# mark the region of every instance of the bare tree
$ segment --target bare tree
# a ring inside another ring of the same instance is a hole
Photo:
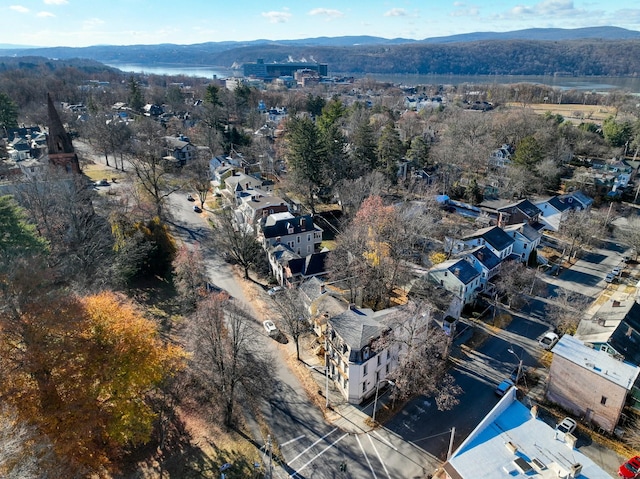
[[[174,180],[171,174],[175,167],[164,158],[164,144],[159,126],[151,120],[142,120],[137,124],[136,139],[133,144],[133,149],[129,161],[140,186],[145,193],[151,198],[158,216],[162,218],[164,200],[173,193],[181,189],[182,185]]]
[[[274,299],[282,328],[287,334],[291,336],[296,346],[296,358],[300,361],[300,352],[299,341],[301,336],[310,330],[309,317],[308,309],[304,307],[303,301],[297,289],[289,288],[275,296]]]
[[[210,155],[208,154],[209,150],[207,149],[203,150],[199,149],[196,158],[190,161],[190,162],[187,166],[188,184],[197,192],[201,208],[205,208],[203,207],[211,188],[211,174],[209,164]]]
[[[191,249],[185,243],[179,247],[173,262],[174,278],[174,284],[183,305],[191,311],[196,306],[198,299],[205,289],[206,275],[202,252],[199,244],[195,243]]]
[[[549,298],[549,302],[545,306],[545,317],[554,327],[560,334],[571,334],[575,333],[577,327],[584,313],[590,302],[589,298],[577,293],[559,287],[557,296],[553,298]]]
[[[207,397],[215,404],[221,405],[224,426],[231,427],[234,423],[234,407],[239,401],[241,397],[247,400],[258,397],[263,397],[268,393],[271,382],[269,371],[269,359],[256,342],[256,332],[251,325],[253,321],[250,315],[224,293],[209,295],[199,303],[198,308],[190,321],[188,334],[192,356],[191,361],[193,377],[204,393],[203,397]]]
[[[633,216],[629,216],[627,219],[627,225],[615,227],[615,238],[631,247],[634,258],[637,258],[638,252],[640,249],[640,218]]]
[[[447,371],[447,359],[452,341],[434,321],[435,308],[427,302],[409,302],[388,321],[389,332],[380,339],[375,348],[388,348],[392,355],[397,354],[397,366],[390,376],[395,385],[392,395],[396,399],[406,399],[417,395],[434,396],[438,410],[449,410],[459,402],[457,397],[463,392]]]
[[[606,229],[605,220],[598,214],[589,210],[572,210],[562,222],[560,226],[559,235],[568,243],[568,247],[564,250],[563,255],[570,259],[575,256],[578,251],[584,247],[598,243],[606,234]]]
[[[244,268],[244,275],[245,279],[249,278],[248,272],[250,268],[258,262],[259,256],[265,254],[261,246],[257,241],[253,230],[249,225],[237,222],[233,210],[229,207],[225,207],[219,211],[216,216],[217,220],[213,233],[217,246],[234,261]]]
[[[509,306],[520,307],[526,303],[527,297],[535,293],[542,293],[545,286],[544,282],[536,281],[536,269],[527,268],[526,265],[518,261],[507,261],[502,263],[499,276],[495,282],[495,284],[498,294],[505,297]]]

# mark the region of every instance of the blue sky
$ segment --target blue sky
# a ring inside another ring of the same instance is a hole
[[[119,45],[168,43],[189,44],[213,41],[238,41],[260,39],[295,39],[322,36],[369,35],[391,38],[399,37],[418,39],[481,31],[508,31],[529,28],[573,28],[609,25],[640,31],[640,5],[637,0],[541,0],[480,0],[448,1],[424,0],[324,0],[270,1],[238,0],[234,1],[208,0],[3,0],[0,4],[0,44],[47,46],[85,46],[102,44]]]

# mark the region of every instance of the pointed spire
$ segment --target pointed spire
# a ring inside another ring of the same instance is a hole
[[[47,93],[49,132],[48,131],[47,143],[50,163],[59,166],[63,166],[67,171],[80,172],[79,162],[74,150],[70,136],[66,131],[49,93]]]

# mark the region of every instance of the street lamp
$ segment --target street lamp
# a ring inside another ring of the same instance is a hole
[[[372,418],[373,422],[375,423],[376,412],[378,396],[379,388],[380,383],[387,382],[391,387],[395,386],[395,384],[393,381],[384,379],[386,380],[381,380],[376,383],[376,389]]]
[[[517,386],[517,384],[520,379],[521,373],[522,372],[523,360],[517,355],[513,349],[513,345],[512,347],[507,350],[507,351],[515,356],[518,361],[518,368],[515,382]]]

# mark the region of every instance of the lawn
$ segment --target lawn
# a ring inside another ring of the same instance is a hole
[[[614,107],[603,106],[599,105],[565,104],[539,103],[534,103],[530,104],[526,104],[525,107],[531,109],[535,112],[541,114],[548,112],[562,115],[567,120],[577,124],[584,122],[591,122],[601,124],[605,119],[611,115],[615,115],[616,112]],[[508,103],[510,107],[523,107],[522,103]]]

